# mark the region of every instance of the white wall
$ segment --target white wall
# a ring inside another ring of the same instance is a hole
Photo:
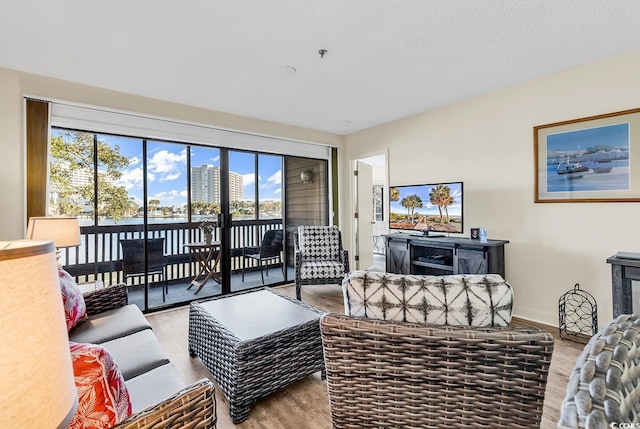
[[[226,129],[247,131],[253,133],[332,145],[340,147],[343,140],[342,136],[219,112],[151,99],[88,86],[66,81],[0,68],[0,151],[2,158],[0,173],[0,240],[23,239],[25,230],[25,184],[24,123],[23,100],[24,96],[40,97],[139,113],[152,116],[169,118],[190,123],[206,124]]]
[[[464,180],[464,210],[465,236],[471,227],[486,226],[490,238],[510,240],[506,250],[506,277],[515,290],[515,315],[558,326],[558,298],[576,283],[596,297],[601,325],[612,318],[611,271],[605,259],[619,251],[640,251],[640,203],[564,203],[534,204],[533,126],[640,107],[640,51],[637,51],[481,96],[347,136],[343,156],[346,161],[388,148],[389,184],[394,185]],[[351,198],[349,187],[342,196],[343,207]],[[342,221],[346,234],[350,234],[350,223]],[[343,162],[343,176],[348,173]]]

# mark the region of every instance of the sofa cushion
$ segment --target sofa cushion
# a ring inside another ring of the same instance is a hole
[[[147,329],[151,329],[151,326],[137,306],[134,303],[129,305],[95,315],[80,323],[69,332],[70,341],[90,343],[101,343],[128,335]]]
[[[117,363],[120,370],[125,380],[128,380],[150,370],[162,365],[169,363],[169,361],[161,347],[155,335],[151,329],[146,329],[127,336],[101,343],[102,346],[106,348]]]
[[[352,316],[359,316],[376,319],[418,323],[427,323],[443,325],[463,325],[479,327],[508,326],[511,320],[513,293],[511,286],[498,274],[477,275],[421,276],[359,271],[354,271],[347,276],[343,282],[343,288],[345,303],[345,314]]]
[[[67,328],[68,331],[72,329],[78,322],[86,318],[86,305],[81,291],[76,282],[71,275],[62,268],[58,268],[58,274],[64,310]]]
[[[169,363],[125,381],[130,395],[133,411],[136,413],[150,406],[152,406],[173,396],[185,386],[173,364]]]
[[[107,350],[100,345],[90,344],[81,344],[70,342],[70,350],[76,387],[78,394],[78,408],[71,422],[68,427],[73,429],[88,428],[96,429],[109,428],[119,423],[131,415],[132,408],[126,384],[117,366]]]

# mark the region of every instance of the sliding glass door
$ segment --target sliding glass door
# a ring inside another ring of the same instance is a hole
[[[82,246],[64,251],[62,262],[67,270],[80,281],[102,280],[106,285],[124,282],[128,287],[129,301],[147,310],[183,304],[192,300],[293,281],[292,230],[300,224],[326,224],[328,220],[328,186],[327,161],[192,144],[54,128],[52,132],[49,214],[54,215],[71,215],[80,218]]]

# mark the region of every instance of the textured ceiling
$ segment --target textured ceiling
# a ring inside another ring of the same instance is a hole
[[[632,0],[281,0],[148,0],[95,2],[83,0],[35,1],[0,0],[0,66],[145,96],[339,134],[347,134],[460,100],[625,52],[640,49],[640,1]],[[280,72],[284,65],[297,69],[293,75]],[[322,59],[318,53],[320,48],[329,51]]]

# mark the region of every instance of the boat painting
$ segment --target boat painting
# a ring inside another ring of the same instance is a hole
[[[570,162],[568,159],[567,161],[559,163],[557,167],[557,173],[561,175],[566,174],[571,174],[585,172],[589,170],[589,168],[585,166],[578,162]]]

